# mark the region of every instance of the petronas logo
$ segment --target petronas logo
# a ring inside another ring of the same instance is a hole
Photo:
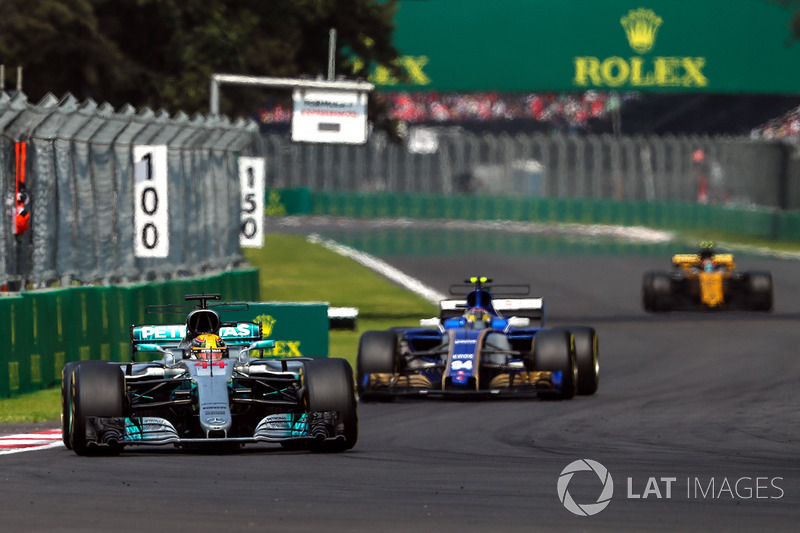
[[[624,16],[619,20],[623,27],[630,46],[636,53],[643,54],[648,52],[653,48],[655,41],[657,32],[663,20],[650,9],[641,8],[630,11]]]

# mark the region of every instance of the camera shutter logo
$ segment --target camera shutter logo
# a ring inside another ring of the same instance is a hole
[[[567,465],[561,473],[557,485],[557,490],[560,501],[568,511],[580,516],[591,516],[599,513],[609,504],[613,494],[613,481],[611,475],[603,465],[596,461],[588,459],[577,460]],[[603,484],[602,492],[595,503],[583,504],[576,503],[568,491],[568,486],[574,474],[583,471],[591,471],[595,473]]]

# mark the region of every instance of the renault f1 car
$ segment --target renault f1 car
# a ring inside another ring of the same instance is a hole
[[[676,310],[716,310],[725,309],[748,310],[768,312],[773,309],[773,281],[770,273],[761,271],[737,272],[732,253],[714,253],[710,246],[705,246],[696,254],[686,253],[673,255],[671,271],[649,271],[644,274],[642,284],[643,308],[649,312],[660,312]]]
[[[248,304],[208,304],[209,300],[220,300],[219,294],[186,295],[186,301],[198,303],[187,315],[185,324],[131,326],[131,362],[81,361],[66,363],[62,373],[62,436],[65,446],[79,455],[117,454],[126,446],[153,445],[238,447],[248,443],[278,443],[289,450],[305,448],[319,452],[340,452],[352,448],[357,441],[358,425],[352,370],[347,360],[334,358],[263,358],[263,350],[273,346],[275,341],[262,339],[261,324],[253,322],[222,322],[219,312],[227,306],[239,309]],[[148,312],[171,313],[186,306],[148,306]],[[159,360],[137,362],[145,355]],[[205,341],[207,350],[197,349]]]
[[[546,396],[563,399],[572,398],[575,394],[590,395],[596,392],[598,385],[598,344],[595,329],[584,326],[544,328],[545,310],[543,298],[529,297],[529,285],[486,285],[493,281],[485,277],[472,277],[463,284],[450,286],[450,294],[463,297],[441,300],[439,317],[420,320],[420,327],[394,328],[383,331],[366,331],[361,335],[357,357],[357,388],[360,401],[380,401],[402,396],[455,396],[482,395],[491,397],[514,396]]]

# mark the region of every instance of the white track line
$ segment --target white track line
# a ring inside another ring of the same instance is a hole
[[[425,285],[421,281],[411,277],[394,267],[375,257],[322,237],[317,234],[312,234],[307,237],[308,242],[320,245],[340,255],[347,257],[397,283],[409,290],[419,295],[435,305],[442,300],[447,298],[447,296]]]

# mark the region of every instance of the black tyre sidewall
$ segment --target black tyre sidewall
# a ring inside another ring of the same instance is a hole
[[[360,336],[357,358],[357,370],[356,383],[360,399],[369,400],[369,394],[365,386],[365,382],[369,374],[376,373],[394,373],[397,369],[397,334],[392,331],[366,331]]]
[[[356,444],[358,437],[358,420],[352,369],[350,365],[346,360],[339,358],[320,358],[304,362],[304,379],[307,407],[309,411],[335,411],[339,412],[344,423],[344,441],[338,441],[310,442],[309,447],[312,451],[327,452],[339,452],[349,450]]]
[[[642,284],[642,301],[644,310],[650,312],[654,310],[654,295],[653,284],[654,272],[647,272],[643,275]]]
[[[87,421],[85,417],[124,417],[125,404],[124,399],[124,377],[119,365],[103,361],[83,361],[74,366],[71,387],[71,421],[69,437],[71,448],[79,455],[88,455],[99,449],[91,447],[86,438]]]
[[[748,281],[747,285],[748,289],[748,293],[749,307],[754,310],[759,311],[771,311],[773,308],[773,283],[771,273],[767,272],[750,272],[747,277]]]
[[[562,400],[574,397],[576,388],[575,377],[576,372],[574,350],[574,342],[571,334],[566,328],[556,330],[542,330],[534,335],[532,351],[532,359],[534,370],[539,371],[560,371],[562,375],[562,385],[559,396]]]
[[[569,328],[563,327],[557,327],[552,329],[557,330],[564,330],[569,331],[572,335],[574,340],[575,356],[575,362],[577,369],[577,374],[576,393],[579,395],[591,395],[596,392],[599,384],[599,365],[598,340],[596,332],[594,328],[587,326],[570,326]]]
[[[72,376],[74,369],[79,362],[71,361],[66,363],[62,369],[61,380],[61,419],[62,441],[67,449],[72,449],[70,438],[72,399]]]
[[[669,311],[672,307],[672,281],[669,274],[661,272],[654,272],[652,275],[651,289],[652,287],[652,302],[651,311]]]

